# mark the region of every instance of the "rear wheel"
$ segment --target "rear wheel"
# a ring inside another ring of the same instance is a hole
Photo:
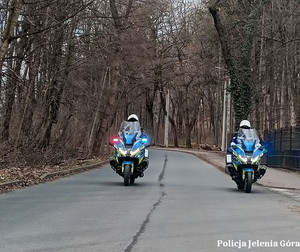
[[[252,174],[251,172],[247,172],[245,178],[245,191],[246,193],[250,193],[251,192],[252,182]]]
[[[129,186],[130,180],[130,165],[126,164],[124,167],[124,184],[125,186]]]

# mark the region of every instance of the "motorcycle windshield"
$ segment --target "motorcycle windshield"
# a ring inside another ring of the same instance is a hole
[[[243,147],[246,152],[251,152],[253,151],[256,144],[257,143],[260,141],[256,130],[254,129],[240,129],[238,132],[237,139],[241,142]]]
[[[125,144],[130,145],[134,144],[135,141],[137,136],[141,131],[140,123],[137,121],[132,122],[130,121],[123,121],[121,125],[120,131],[122,134],[124,138]]]

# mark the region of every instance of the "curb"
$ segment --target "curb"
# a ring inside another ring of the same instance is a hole
[[[3,183],[0,183],[0,188],[3,188],[7,186],[10,186],[23,183],[26,181],[22,180],[14,180],[16,181],[11,181]]]
[[[72,168],[74,169],[63,170],[55,172],[50,173],[46,173],[40,176],[39,179],[44,181],[46,179],[54,177],[58,175],[66,175],[77,172],[82,172],[90,170],[96,168],[105,164],[109,162],[108,160],[97,163],[80,167]],[[9,181],[4,183],[0,183],[0,188],[4,188],[8,186],[9,187],[14,185],[21,184],[27,182],[24,180],[16,180],[12,181]]]
[[[93,169],[103,165],[107,163],[108,163],[108,159],[107,161],[103,161],[95,164],[79,167],[71,169],[58,171],[57,172],[47,173],[44,174],[40,176],[40,179],[43,180],[47,178],[50,178],[59,175],[66,174],[64,175],[69,174],[75,172],[81,172]]]

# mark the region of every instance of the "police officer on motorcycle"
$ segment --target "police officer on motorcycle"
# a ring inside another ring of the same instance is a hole
[[[130,115],[129,115],[126,121],[122,122],[120,129],[118,133],[119,137],[122,139],[126,146],[131,146],[138,140],[142,138],[148,138],[143,129],[141,128],[138,116],[136,114],[132,114]],[[128,134],[132,136],[136,136],[133,138],[126,138],[124,137],[124,133]],[[144,175],[143,170],[141,170],[140,173],[140,177],[143,177]],[[145,156],[145,160],[148,160],[148,156],[146,154]],[[143,151],[144,155],[145,153],[145,148]],[[145,169],[147,168],[146,166]]]
[[[132,114],[130,115],[129,115],[126,121],[122,122],[118,135],[123,139],[125,143],[129,145],[134,143],[132,141],[132,140],[129,142],[125,142],[128,140],[124,139],[123,132],[127,132],[136,133],[136,139],[139,139],[143,137],[144,133],[143,129],[141,128],[138,116],[136,114]]]
[[[249,121],[247,120],[242,120],[240,123],[240,124],[239,128],[242,129],[250,129],[251,127],[251,125]],[[233,142],[237,144],[241,142],[238,140],[240,140],[238,132],[236,132],[233,136],[231,142],[231,143]]]
[[[249,121],[247,120],[243,120],[240,122],[239,131],[234,134],[230,142],[231,143],[230,146],[232,143],[236,144],[240,144],[242,139],[240,134],[238,133],[243,129],[251,129],[251,125]],[[231,160],[226,160],[226,165],[225,169],[226,173],[228,173],[232,176],[236,175],[235,174],[235,170],[231,162],[232,158],[232,153],[230,149],[230,147],[228,151],[227,149],[227,153],[230,155],[231,153]],[[260,145],[259,141],[256,145]]]
[[[266,150],[261,144],[261,141],[256,130],[252,128],[250,122],[247,120],[242,120],[239,128],[238,132],[234,134],[231,140],[230,147],[226,156],[226,165],[225,169],[226,173],[229,173],[232,178],[236,183],[239,189],[244,189],[247,193],[251,192],[251,185],[264,176],[266,169],[265,167],[261,165],[261,159]]]

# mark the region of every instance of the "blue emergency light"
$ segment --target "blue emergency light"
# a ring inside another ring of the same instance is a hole
[[[147,138],[143,138],[140,140],[144,143],[147,143],[148,141],[148,139]]]

